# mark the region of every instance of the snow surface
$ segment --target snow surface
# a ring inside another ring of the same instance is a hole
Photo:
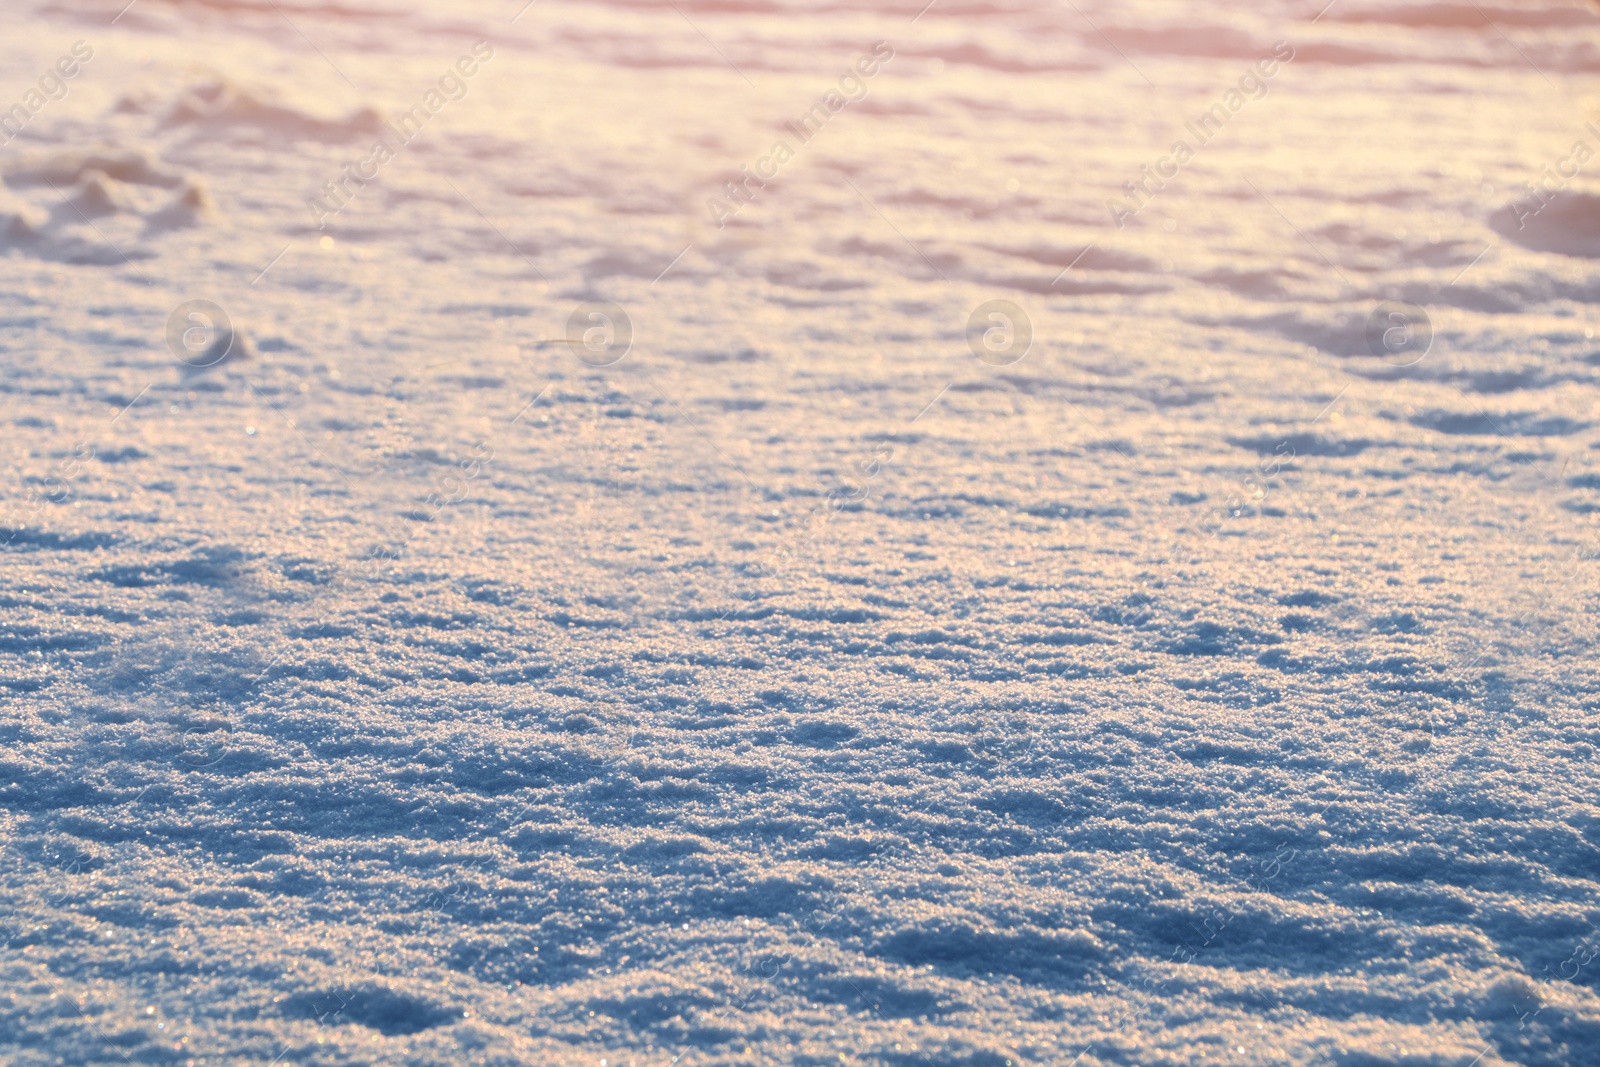
[[[1562,0],[1266,0],[1254,5],[966,0],[835,5],[795,0],[338,0],[12,0],[3,11],[0,103],[28,120],[0,152],[0,404],[9,467],[0,496],[0,1060],[7,1064],[1343,1064],[1600,1064],[1600,836],[1593,531],[1600,513],[1600,278],[1600,16]],[[1389,300],[1426,308],[1432,347],[1370,350],[1368,321]],[[984,349],[993,300],[1022,308],[1032,345]],[[605,302],[628,350],[570,344]],[[790,128],[821,102],[828,121],[803,144]],[[1203,144],[1186,127],[1217,106],[1226,120]],[[744,165],[778,177],[729,200]],[[1134,199],[1143,166],[1175,175]],[[384,124],[426,120],[407,144]],[[894,56],[854,76],[880,41]]]

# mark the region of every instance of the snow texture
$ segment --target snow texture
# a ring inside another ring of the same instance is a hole
[[[777,0],[134,0],[20,0],[5,6],[0,104],[0,420],[0,1062],[7,1064],[1053,1065],[1306,1064],[1425,1067],[1600,1065],[1600,808],[1596,807],[1595,529],[1599,514],[1600,14],[1567,0],[1213,3],[999,0],[835,4]]]

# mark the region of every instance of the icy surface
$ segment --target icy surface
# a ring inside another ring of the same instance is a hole
[[[28,119],[0,151],[0,408],[6,442],[0,562],[0,1060],[8,1064],[1314,1064],[1450,1067],[1600,1063],[1600,885],[1593,531],[1600,508],[1600,351],[1591,310],[1600,294],[1600,15],[1561,1],[1200,4],[978,0],[836,5],[788,0],[450,0],[19,0],[5,6],[0,105]],[[1429,350],[1374,356],[1367,323],[1387,300],[1427,309]],[[1032,346],[976,358],[968,316],[994,299],[1024,310]],[[608,302],[627,315],[627,352],[567,344],[575,309]]]

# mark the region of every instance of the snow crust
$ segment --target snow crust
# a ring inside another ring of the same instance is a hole
[[[0,417],[0,1062],[20,1064],[1301,1064],[1427,1067],[1600,1064],[1600,850],[1594,638],[1600,299],[1600,16],[1560,1],[1211,4],[939,0],[928,6],[751,0],[452,0],[23,0],[6,6],[0,102],[29,120],[0,150]],[[39,88],[79,41],[93,52],[56,98]]]

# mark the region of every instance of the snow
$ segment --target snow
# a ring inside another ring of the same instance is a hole
[[[0,151],[0,399],[8,461],[0,513],[0,1062],[23,1064],[1094,1064],[1577,1065],[1600,1062],[1600,858],[1594,646],[1600,183],[1599,13],[1563,1],[1203,5],[1005,0],[840,6],[758,2],[21,0],[4,11],[0,104],[29,118]],[[420,106],[428,120],[403,138],[391,124]]]

